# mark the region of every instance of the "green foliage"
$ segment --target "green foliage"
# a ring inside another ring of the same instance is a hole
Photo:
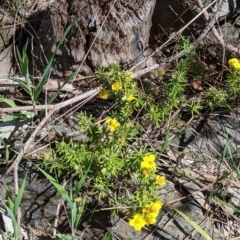
[[[49,158],[44,161],[44,166],[51,172],[55,171],[60,175],[72,170],[80,179],[86,171],[89,165],[91,165],[88,176],[91,180],[93,184],[95,192],[101,197],[108,197],[109,202],[115,206],[128,206],[134,209],[145,206],[160,198],[157,194],[158,189],[163,187],[156,183],[156,166],[151,170],[141,168],[141,165],[145,158],[152,157],[154,166],[156,165],[154,161],[157,156],[155,152],[149,152],[144,146],[139,146],[135,148],[131,147],[131,143],[135,140],[140,131],[140,127],[138,123],[133,120],[136,112],[141,109],[144,104],[144,93],[140,91],[136,83],[131,76],[131,72],[122,70],[117,65],[113,64],[106,69],[99,69],[96,74],[104,89],[100,92],[99,97],[103,99],[114,99],[115,103],[104,120],[100,121],[87,113],[81,112],[79,116],[79,125],[81,129],[81,133],[85,135],[87,142],[83,143],[77,143],[62,141],[56,143],[56,151]],[[119,188],[121,188],[121,194],[119,194]]]
[[[13,0],[11,1],[12,9],[13,10],[18,11],[21,6],[22,5],[26,4],[29,0]]]
[[[73,178],[71,176],[70,182],[70,186],[69,195],[67,192],[56,180],[43,170],[39,168],[38,168],[44,175],[53,185],[56,189],[61,195],[63,200],[67,202],[70,208],[70,224],[72,236],[70,237],[74,237],[76,231],[81,219],[83,212],[86,200],[86,197],[82,198],[79,198],[79,193],[86,179],[88,172],[88,168],[86,171],[82,176],[76,187],[76,190],[73,192],[71,188],[73,185],[73,181],[72,183]],[[68,238],[60,238],[63,239],[72,239],[67,237]]]
[[[151,103],[148,107],[146,112],[145,117],[149,119],[156,125],[158,125],[164,122],[168,117],[171,113],[171,107],[169,107],[166,105],[165,107],[160,105],[156,103]]]
[[[190,108],[191,114],[191,116],[195,116],[200,114],[200,112],[203,108],[203,107],[199,101],[192,101],[188,104],[186,105]]]
[[[11,114],[12,115],[8,115],[4,117],[0,118],[0,122],[6,122],[16,119],[20,119],[18,118],[27,120],[32,116],[33,116],[34,113],[33,112],[21,111],[20,112]],[[13,101],[2,96],[0,96],[0,102],[4,102],[3,103],[10,106],[11,107],[17,107],[15,103]]]
[[[115,238],[113,238],[114,234],[113,236],[113,231],[112,230],[108,232],[107,232],[103,238],[103,240],[111,240]]]
[[[34,106],[35,106],[40,94],[42,91],[43,87],[47,80],[49,76],[53,61],[57,51],[71,29],[72,25],[69,25],[65,31],[63,36],[57,46],[50,58],[46,67],[36,87],[34,88],[33,88],[30,77],[29,70],[29,59],[27,55],[27,51],[28,41],[27,41],[22,50],[22,54],[17,48],[17,56],[20,68],[21,71],[25,79],[25,81],[24,81],[20,79],[8,77],[0,77],[0,79],[8,79],[12,80],[20,85],[30,98],[33,105]],[[15,104],[9,100],[5,99],[6,98],[1,98],[1,102],[2,101],[13,107],[15,106]],[[19,115],[18,113],[17,117],[15,114],[14,118],[23,116],[25,115]],[[60,88],[58,92],[59,94],[60,89],[66,84],[66,80],[65,82]],[[76,72],[75,72],[69,77],[71,77],[75,76]],[[70,78],[68,78],[67,81],[70,81]],[[53,99],[52,97],[51,101],[51,103]],[[53,96],[56,97],[56,95]]]
[[[192,60],[190,66],[189,72],[195,77],[203,77],[205,74],[205,67],[202,62]]]
[[[50,173],[56,172],[59,177],[67,173],[71,173],[80,180],[73,191],[73,177],[70,178],[70,188],[66,190],[51,176],[43,170],[38,168],[54,186],[68,205],[70,209],[70,217],[71,235],[57,234],[58,239],[74,239],[77,228],[81,220],[85,205],[86,197],[80,198],[79,193],[87,180],[92,184],[93,190],[99,197],[107,199],[111,205],[119,207],[129,207],[131,216],[144,215],[142,209],[146,209],[159,199],[158,190],[165,185],[157,184],[158,177],[156,173],[155,158],[159,155],[149,146],[133,146],[132,144],[140,134],[140,124],[135,120],[139,113],[144,120],[150,120],[154,125],[159,125],[167,121],[171,115],[182,106],[186,107],[192,117],[198,115],[205,107],[213,110],[217,107],[222,106],[228,107],[227,100],[229,96],[237,96],[240,92],[240,75],[239,70],[233,70],[228,74],[227,83],[229,88],[225,90],[217,86],[208,88],[203,94],[203,98],[187,102],[185,97],[189,89],[189,77],[203,77],[205,69],[204,65],[196,61],[197,54],[195,49],[188,39],[182,38],[181,48],[185,53],[184,58],[178,63],[177,67],[168,77],[164,77],[165,71],[157,73],[162,85],[160,102],[156,101],[155,89],[149,87],[145,89],[132,79],[132,73],[121,69],[119,65],[113,64],[106,68],[99,69],[94,73],[102,87],[99,97],[103,99],[115,101],[110,110],[105,114],[104,119],[98,119],[83,111],[79,115],[79,125],[81,129],[81,134],[85,135],[86,142],[78,143],[63,140],[55,143],[55,151],[47,156],[44,160],[43,165]],[[34,106],[50,73],[55,54],[71,27],[66,30],[62,40],[51,57],[47,66],[36,88],[32,89],[29,73],[29,60],[27,54],[27,42],[20,53],[17,49],[17,54],[21,70],[26,80],[14,79],[29,95]],[[16,212],[20,204],[25,184],[25,180],[14,203],[8,189],[8,206],[2,201],[16,228]],[[198,225],[179,210],[173,209],[202,235],[207,239],[211,239]],[[171,127],[169,123],[161,153],[168,147]],[[177,166],[174,170],[179,174],[195,181]],[[15,103],[1,96],[0,100],[10,106],[15,107]],[[109,231],[103,239],[111,239],[112,235]],[[231,155],[228,144],[226,144],[224,151]],[[153,167],[147,166],[146,161],[152,161]],[[77,73],[75,72],[66,80],[68,81]],[[234,165],[238,178],[240,175],[235,165]],[[15,235],[19,236],[18,228]],[[222,200],[217,200],[221,202],[227,206]],[[224,174],[219,179],[225,178]]]
[[[234,70],[230,72],[227,77],[227,81],[228,87],[230,94],[230,95],[235,97],[239,95],[240,93],[240,70]]]
[[[93,180],[95,187],[103,197],[108,189],[112,190],[115,188],[112,182],[121,181],[122,185],[127,187],[135,191],[137,195],[149,196],[145,199],[139,197],[133,201],[138,206],[140,202],[147,202],[156,198],[156,186],[154,176],[145,180],[140,171],[140,163],[143,157],[147,153],[144,149],[128,150],[128,146],[132,139],[138,132],[138,125],[134,125],[130,122],[122,123],[116,132],[109,133],[107,125],[99,126],[90,121],[89,125],[86,124],[89,120],[83,112],[80,116],[80,125],[83,129],[82,130],[86,135],[88,139],[88,143],[76,144],[71,141],[67,143],[63,141],[56,144],[56,152],[48,160],[44,161],[44,165],[52,172],[54,169],[60,175],[70,170],[75,172],[80,178],[86,171],[87,166],[92,165],[89,175]],[[128,200],[124,198],[121,199],[126,205]],[[142,185],[137,188],[136,182]],[[88,126],[84,130],[83,126]],[[132,205],[133,202],[127,204]],[[136,181],[135,185],[133,181]]]
[[[2,200],[0,198],[0,201],[6,210],[8,214],[12,221],[14,232],[14,239],[16,240],[20,239],[21,235],[20,230],[18,225],[17,216],[19,209],[20,204],[22,200],[23,195],[26,183],[26,174],[23,181],[23,182],[20,188],[17,196],[14,201],[13,197],[9,188],[7,186],[7,204]]]
[[[225,136],[226,141],[222,155],[221,161],[225,160],[226,157],[229,157],[231,163],[229,164],[231,164],[233,169],[236,174],[237,178],[240,179],[240,172],[239,168],[236,164],[233,157],[232,149],[229,143],[229,139],[225,129],[224,130],[226,137]]]
[[[191,43],[190,39],[183,36],[181,36],[180,47],[180,49],[184,51],[184,54],[186,58],[193,59],[197,55],[195,50],[195,46]]]
[[[184,51],[184,55],[177,67],[169,77],[162,77],[162,94],[160,102],[155,102],[156,97],[159,97],[153,94],[155,90],[146,93],[150,96],[145,99],[146,105],[146,112],[145,117],[149,118],[156,126],[168,120],[170,115],[174,113],[181,106],[185,106],[188,111],[190,111],[191,116],[196,116],[200,114],[202,110],[209,109],[212,111],[219,107],[232,108],[228,102],[229,97],[236,97],[240,92],[240,72],[236,58],[234,63],[238,68],[234,67],[227,77],[227,87],[224,89],[218,86],[212,86],[205,90],[202,96],[187,103],[185,97],[190,88],[188,80],[194,77],[200,78],[205,75],[205,67],[203,63],[195,60],[198,56],[195,48],[188,38],[181,37],[180,45],[180,49]]]
[[[145,117],[149,118],[154,124],[158,125],[166,121],[172,113],[178,109],[184,101],[184,92],[187,86],[187,72],[189,69],[189,63],[191,59],[191,58],[187,57],[187,58],[180,62],[177,69],[172,74],[170,78],[166,80],[166,84],[164,85],[162,95],[162,99],[163,99],[161,103],[157,102],[159,103],[154,102],[155,97],[153,96],[150,98],[146,99],[147,104],[148,102],[147,111]]]
[[[113,98],[116,100],[115,115],[118,115],[119,120],[125,120],[132,116],[133,112],[138,110],[143,104],[144,99],[143,97],[143,93],[138,90],[137,82],[132,80],[132,73],[129,71],[124,71],[120,69],[119,65],[113,64],[106,69],[100,67],[95,73],[96,76],[99,82],[102,86],[104,91],[110,91],[109,98]],[[101,91],[100,96],[101,98]]]
[[[17,54],[19,63],[21,70],[22,73],[26,81],[26,83],[17,79],[11,79],[19,83],[22,88],[26,91],[31,98],[32,103],[35,105],[37,100],[39,96],[42,91],[43,87],[47,80],[49,76],[55,55],[60,46],[64,40],[71,29],[72,25],[70,25],[65,31],[63,36],[57,46],[50,58],[46,67],[37,85],[34,90],[32,90],[31,85],[31,83],[29,75],[29,70],[28,68],[29,64],[29,60],[27,54],[27,47],[28,43],[27,41],[24,47],[23,46],[22,55],[17,48]]]
[[[226,101],[228,95],[226,91],[220,88],[210,87],[210,88],[206,90],[205,94],[205,98],[209,107],[212,109],[217,106],[227,106]]]

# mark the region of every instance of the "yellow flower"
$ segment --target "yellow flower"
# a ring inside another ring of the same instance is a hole
[[[129,220],[129,225],[135,229],[137,231],[139,231],[146,225],[146,221],[144,220],[143,216],[139,214],[135,214],[132,219]]]
[[[163,70],[158,70],[157,73],[158,76],[161,77],[165,75],[165,71]]]
[[[155,223],[157,219],[158,213],[154,212],[150,213],[148,213],[144,215],[144,219],[147,224],[154,224]]]
[[[134,100],[136,98],[131,94],[129,94],[126,98],[128,102],[130,102]]]
[[[110,93],[110,91],[108,90],[101,90],[99,93],[99,97],[102,99],[107,99]]]
[[[144,157],[143,156],[143,161],[141,163],[141,168],[144,169],[149,169],[155,171],[156,171],[155,157],[156,156],[152,154]]]
[[[128,70],[123,73],[125,77],[133,78],[132,77],[132,72]]]
[[[159,212],[161,210],[163,203],[161,200],[159,200],[157,201],[151,205],[151,208],[153,212]]]
[[[116,82],[111,85],[113,91],[117,91],[122,89],[122,85],[118,82]]]
[[[231,58],[233,59],[229,59],[228,63],[230,67],[233,67],[231,68],[238,70],[236,69],[240,69],[240,64],[238,59],[236,58]]]
[[[114,118],[107,118],[106,122],[108,125],[110,132],[114,132],[120,125],[118,121]]]
[[[51,155],[51,153],[49,152],[44,152],[43,157],[44,162],[45,161],[50,159]]]
[[[144,168],[143,173],[145,176],[146,177],[148,177],[150,173],[146,168],[145,170]]]
[[[159,215],[158,214],[161,209],[163,204],[161,200],[159,200],[155,202],[146,206],[147,207],[143,208],[142,212],[145,214],[153,214],[153,216]]]
[[[156,183],[161,186],[167,185],[166,184],[166,180],[165,176],[157,176],[156,179]]]
[[[76,164],[74,166],[74,170],[77,171],[80,169],[80,166]]]
[[[144,156],[143,159],[145,161],[155,161],[155,155],[151,154],[150,155]]]

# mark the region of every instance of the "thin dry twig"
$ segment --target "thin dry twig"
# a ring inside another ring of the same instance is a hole
[[[21,160],[28,149],[31,143],[34,142],[34,139],[36,135],[44,126],[47,121],[53,114],[54,113],[61,108],[82,100],[89,97],[94,97],[99,91],[99,87],[95,89],[91,90],[73,98],[61,103],[57,104],[55,104],[55,108],[52,108],[46,116],[45,116],[26,142],[23,148],[19,153],[18,155],[11,165],[6,171],[0,178],[0,182],[4,182],[5,179],[9,173],[14,169],[15,194],[16,193],[17,195],[18,191],[18,166]]]
[[[129,70],[131,70],[131,71],[135,69],[143,63],[148,59],[156,54],[164,48],[173,42],[174,42],[174,38],[175,39],[186,29],[198,18],[202,15],[204,11],[211,7],[217,0],[215,0],[211,3],[198,14],[188,23],[177,32],[170,37],[170,38],[154,51],[147,57],[141,61]],[[182,53],[183,55],[183,51],[181,51]],[[178,54],[180,54],[179,52]]]
[[[209,174],[203,173],[199,173],[192,170],[188,168],[181,168],[181,170],[185,172],[187,174],[199,180],[206,181],[212,183],[217,183],[219,180],[217,176],[213,176]],[[239,189],[240,189],[240,183],[238,182],[236,182],[230,179],[224,179],[220,181],[222,182],[221,183],[228,186],[235,187]],[[175,156],[170,149],[167,149],[167,154],[170,159],[174,162],[177,163],[177,160]]]
[[[13,170],[14,170],[14,178],[15,192],[17,195],[18,191],[18,166],[23,156],[26,152],[29,147],[30,143],[33,142],[34,139],[36,135],[42,128],[46,122],[54,112],[61,108],[65,106],[70,105],[85,98],[92,96],[94,96],[99,92],[100,88],[96,88],[98,89],[88,91],[88,92],[81,94],[81,95],[68,100],[62,103],[57,104],[54,106],[59,108],[58,109],[53,107],[50,111],[42,120],[40,124],[39,124],[25,144],[23,148],[18,155],[11,165],[6,171],[0,178],[0,182],[4,182],[4,178]],[[114,0],[114,1],[105,19],[104,20],[93,41],[82,61],[77,71],[77,73],[72,81],[74,81],[81,68],[85,61],[92,47],[96,40],[96,39],[101,31],[103,26],[105,23],[108,17],[111,12],[112,7],[116,4],[116,0]],[[31,109],[32,111],[32,106]]]
[[[223,5],[224,1],[221,1],[219,5],[218,10],[215,17],[209,22],[208,27],[209,31],[211,29],[214,35],[220,43],[231,51],[238,53],[240,52],[238,48],[235,47],[230,44],[225,42],[222,37],[218,32],[214,25],[217,19],[218,19],[219,13]],[[204,4],[203,6],[202,0],[197,0],[198,2],[199,7],[203,9],[203,13],[207,21],[208,21],[210,17],[209,16],[208,12],[204,9]]]
[[[207,181],[211,183],[215,183],[218,182],[218,178],[217,176],[213,176],[205,173],[203,174],[201,174],[190,169],[186,168],[182,168],[183,171],[192,176],[195,178],[196,178],[203,181]],[[225,185],[233,187],[240,189],[240,183],[229,179],[225,179],[220,182],[224,185]]]
[[[56,104],[48,105],[44,105],[28,106],[14,107],[4,108],[0,108],[0,113],[8,113],[22,111],[35,111],[50,110],[54,110],[52,109],[58,110],[62,108],[77,102],[82,100],[88,97],[92,95],[90,94],[95,94],[96,91],[99,91],[100,88],[97,88],[84,93],[80,95],[74,97],[65,101]],[[85,96],[86,94],[86,97]]]
[[[214,34],[221,44],[227,47],[228,49],[237,53],[239,53],[239,49],[231,45],[232,44],[225,43],[221,36],[219,34],[214,26],[217,20],[219,15],[219,11],[220,11],[222,7],[223,1],[219,4],[219,7],[217,12],[213,18],[209,21],[207,25],[197,39],[193,45],[198,46],[203,39],[208,33],[211,29],[212,30]],[[184,31],[192,22],[202,14],[204,14],[205,17],[208,21],[210,17],[207,11],[206,11],[212,4],[216,2],[217,1],[213,1],[210,5],[205,8],[204,7],[201,0],[197,0],[200,7],[201,7],[202,11],[192,20],[181,29],[173,36],[166,42],[158,48],[151,54],[141,62],[139,63],[135,66],[129,70],[133,70],[138,66],[161,50],[173,41],[174,37],[178,35]],[[160,68],[165,69],[169,68],[169,64],[173,61],[178,59],[184,55],[184,51],[181,51],[168,58],[164,59],[160,61],[160,64],[155,64],[152,66],[136,72],[133,74],[133,78],[137,78],[145,74]]]

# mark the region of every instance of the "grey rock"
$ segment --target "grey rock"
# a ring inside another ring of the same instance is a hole
[[[21,209],[22,213],[21,224],[29,229],[34,229],[43,230],[48,233],[52,233],[53,229],[48,226],[53,224],[56,213],[56,208],[58,204],[60,197],[56,192],[54,188],[46,179],[42,177],[37,173],[30,169],[20,168],[19,173],[19,184],[21,185],[23,179],[26,172],[27,172],[27,182],[21,204]],[[5,179],[5,183],[0,185],[0,196],[1,200],[6,200],[6,184],[10,189],[13,195],[14,191],[13,186],[13,176],[10,175]]]

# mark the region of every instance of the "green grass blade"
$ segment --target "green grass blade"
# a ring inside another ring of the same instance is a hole
[[[71,25],[69,26],[68,26],[64,33],[64,34],[56,48],[51,56],[49,61],[42,76],[37,85],[35,89],[34,96],[34,97],[35,102],[38,98],[38,97],[42,91],[42,89],[48,78],[52,65],[55,55],[60,46],[64,40],[71,29],[72,27],[72,25]]]
[[[29,60],[27,54],[27,49],[28,41],[27,41],[23,48],[22,52],[22,56],[20,53],[17,47],[17,55],[19,63],[23,76],[24,76],[28,87],[30,88],[31,82],[30,84],[29,71]]]
[[[218,177],[216,182],[220,182],[228,177],[231,173],[232,172],[226,172],[224,171],[221,176]]]
[[[227,194],[226,196],[233,198],[239,201],[240,201],[240,197],[238,196],[234,196],[231,194]]]
[[[8,205],[11,211],[14,211],[14,204],[12,195],[10,190],[8,186],[6,186],[6,195],[8,203]]]
[[[27,112],[19,112],[21,113],[12,114],[14,115],[9,115],[3,118],[0,118],[0,122],[7,122],[17,119],[21,118],[19,119],[25,119],[26,121],[29,120],[28,114],[29,115]]]
[[[13,212],[16,217],[17,215],[18,209],[20,205],[23,195],[26,183],[26,179],[27,175],[26,173],[25,176],[21,186],[18,193],[17,198],[16,196]]]
[[[3,205],[12,221],[14,232],[15,240],[18,240],[19,238],[19,231],[17,221],[14,215],[12,210],[0,199],[0,201]]]
[[[178,213],[181,217],[193,227],[207,240],[213,240],[199,225],[192,220],[185,214],[181,211],[175,208],[170,208],[173,210]]]
[[[18,49],[19,48],[16,49],[18,61],[21,69],[22,73],[24,73],[24,69],[22,69],[22,66],[24,61]]]
[[[16,104],[12,101],[11,100],[4,97],[0,97],[0,102],[4,102],[6,104],[11,107],[16,107]]]
[[[161,149],[161,153],[167,149],[169,145],[170,141],[169,143],[170,133],[171,135],[170,127],[168,127],[166,133],[166,135],[164,139],[164,143]]]
[[[69,197],[72,199],[74,199],[72,185],[73,187],[73,180],[74,176],[72,174],[69,180],[69,191],[68,189],[69,193]]]
[[[103,238],[103,240],[112,240],[113,235],[112,232],[107,232]]]
[[[240,213],[240,209],[237,208],[231,204],[224,201],[216,197],[212,198],[212,199],[228,208],[232,209],[234,211],[239,214]]]
[[[27,92],[30,97],[32,93],[32,91],[31,87],[26,84],[26,82],[25,82],[20,79],[8,77],[0,77],[0,81],[1,79],[4,80],[8,79],[18,83],[24,90],[25,91]]]
[[[84,197],[81,202],[81,205],[79,209],[78,210],[75,223],[75,228],[77,228],[81,219],[81,218],[83,214],[84,209],[86,201],[86,197]]]
[[[20,117],[13,115],[8,115],[10,116],[5,116],[7,117],[0,118],[0,122],[8,122],[16,119]]]
[[[71,75],[67,77],[63,84],[62,84],[54,95],[49,99],[48,104],[51,104],[58,95],[61,90],[66,84],[70,82],[70,80],[71,80],[77,75],[78,71],[78,69],[74,71]]]
[[[233,158],[232,152],[231,149],[228,138],[228,133],[227,135],[225,128],[224,131],[226,134],[226,143],[224,147],[224,151],[226,147],[226,151],[229,155],[233,165],[233,167],[236,172],[238,179],[240,179],[240,171]],[[224,156],[227,154],[224,152],[225,155]]]
[[[92,165],[90,165],[87,170],[86,172],[82,177],[78,183],[75,191],[74,197],[77,197],[79,192],[80,192],[81,189],[83,185],[86,180],[86,178],[90,169],[90,166]]]
[[[74,234],[76,221],[77,213],[77,204],[75,201],[72,205],[71,210],[71,229],[73,236]]]
[[[70,207],[71,209],[73,204],[73,203],[70,198],[65,189],[58,183],[57,182],[56,180],[43,170],[41,168],[37,167],[43,174],[54,186],[61,195],[65,202],[66,201],[67,201]]]

